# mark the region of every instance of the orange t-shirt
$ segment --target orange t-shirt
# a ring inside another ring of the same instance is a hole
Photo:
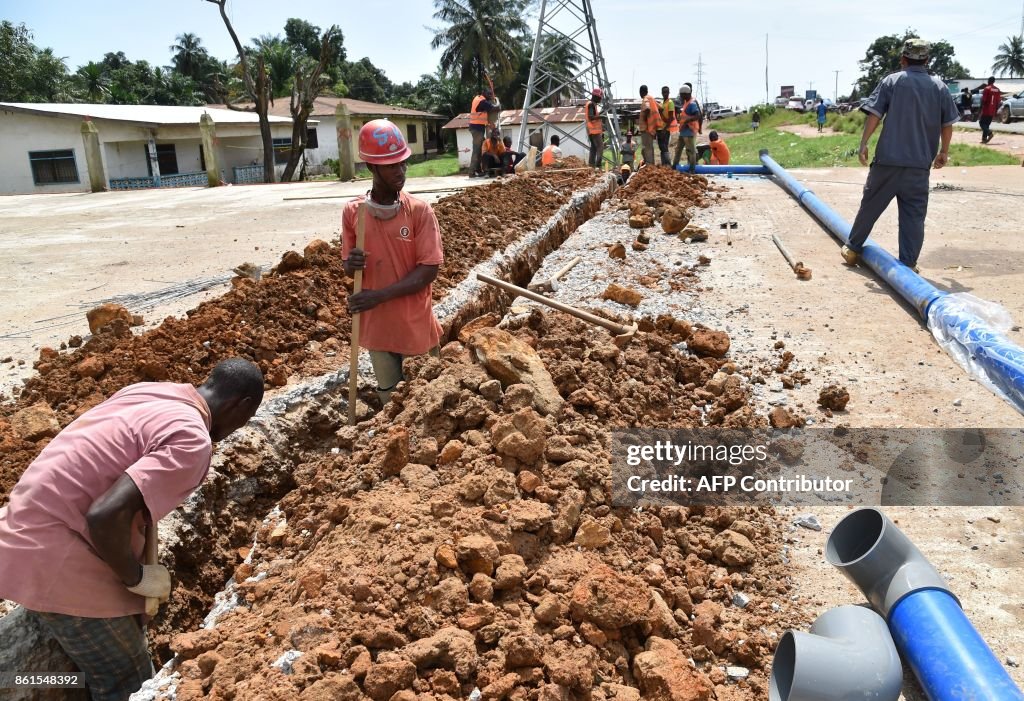
[[[496,156],[500,156],[504,154],[506,150],[503,142],[500,140],[494,143],[489,138],[484,141],[482,148],[482,153],[490,153]]]
[[[712,156],[711,157],[711,164],[718,165],[728,165],[730,162],[730,150],[723,140],[719,139],[719,140],[709,142]]]
[[[10,494],[10,502],[0,510],[0,598],[13,600],[31,610],[91,618],[112,618],[145,612],[145,598],[130,592],[93,547],[86,516],[93,503],[125,473],[136,484],[154,524],[176,508],[205,480],[211,459],[210,412],[205,400],[192,385],[161,382],[127,386],[65,427],[27,468]],[[141,561],[144,545],[142,512],[135,515],[131,529],[131,546],[134,556]]]
[[[405,278],[419,265],[442,265],[443,252],[438,222],[430,205],[401,191],[400,195],[401,207],[399,213],[390,220],[380,220],[366,212],[365,239],[366,267],[363,274],[363,290],[380,290]],[[385,302],[361,314],[360,345],[369,350],[394,352],[404,356],[424,354],[439,344],[442,329],[433,312],[431,284],[417,292]],[[350,201],[344,208],[342,218],[342,254],[346,261],[356,242],[356,220],[358,209],[365,200],[364,196]]]

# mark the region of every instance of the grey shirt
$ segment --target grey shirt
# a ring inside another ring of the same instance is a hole
[[[873,163],[884,165],[929,169],[937,154],[942,128],[959,121],[959,112],[948,89],[940,79],[929,75],[924,66],[907,66],[905,70],[885,76],[860,110],[884,119]]]
[[[620,147],[620,151],[623,163],[631,165],[634,162],[635,146],[632,142],[628,143],[626,141],[622,141]]]

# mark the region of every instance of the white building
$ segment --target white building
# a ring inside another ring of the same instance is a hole
[[[530,135],[539,134],[540,150],[549,143],[551,135],[558,135],[560,139],[560,148],[564,157],[575,156],[586,161],[589,154],[589,143],[585,121],[585,106],[567,106],[537,110],[546,116],[547,123],[531,113],[528,122],[528,131]],[[441,128],[455,130],[457,143],[459,165],[463,168],[469,168],[472,150],[472,137],[469,130],[469,113],[463,113],[446,124]],[[497,124],[503,136],[511,137],[514,148],[519,149],[518,143],[523,110],[505,110],[500,112]],[[534,136],[534,146],[539,138]],[[528,152],[529,144],[523,149]]]
[[[74,192],[89,192],[91,175],[99,175],[108,189],[134,189],[150,187],[206,186],[208,182],[199,120],[205,112],[212,117],[216,131],[215,150],[221,181],[229,183],[262,182],[262,146],[257,115],[253,113],[197,107],[173,106],[43,103],[0,103],[0,194]],[[98,129],[101,173],[90,173],[82,127],[87,120]],[[291,119],[270,116],[273,137],[291,140]]]

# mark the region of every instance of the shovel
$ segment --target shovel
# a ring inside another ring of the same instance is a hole
[[[158,561],[158,529],[156,523],[151,523],[146,526],[146,535],[143,557],[145,565],[155,565]],[[145,604],[146,610],[146,614],[150,619],[157,615],[160,603],[159,599],[152,597],[146,597]]]
[[[533,300],[610,331],[615,336],[614,341],[615,345],[621,348],[626,346],[638,330],[638,325],[635,323],[630,326],[626,326],[590,313],[550,299],[532,291],[478,272],[477,279],[488,284],[507,291],[515,295]]]
[[[360,328],[360,314],[356,313],[352,315],[351,327],[349,392],[348,403],[348,425],[356,425],[356,412],[358,373],[359,340]],[[365,241],[365,206],[360,206],[357,215],[355,248],[363,249]],[[354,270],[353,295],[358,294],[362,288],[363,269]]]

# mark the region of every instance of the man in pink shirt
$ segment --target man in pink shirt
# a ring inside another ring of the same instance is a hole
[[[398,383],[403,380],[402,361],[404,357],[428,353],[437,355],[442,330],[433,312],[431,284],[444,260],[438,222],[429,204],[403,192],[410,149],[397,126],[385,119],[369,121],[359,132],[360,156],[373,175],[372,189],[366,196],[356,198],[345,206],[342,218],[342,242],[346,273],[351,276],[357,270],[363,270],[363,290],[348,299],[349,311],[361,314],[360,345],[369,350],[381,400],[385,404]],[[356,228],[360,218],[365,229],[364,248],[356,248]]]
[[[222,440],[249,421],[263,398],[263,378],[258,366],[240,358],[220,362],[203,385],[144,382],[124,388],[71,423],[52,440],[25,471],[0,512],[0,598],[15,601],[38,617],[83,674],[93,700],[125,699],[154,673],[140,619],[147,597],[166,601],[172,589],[169,571],[160,564],[142,564],[145,525],[155,524],[179,505],[203,482],[209,468],[213,441]]]

